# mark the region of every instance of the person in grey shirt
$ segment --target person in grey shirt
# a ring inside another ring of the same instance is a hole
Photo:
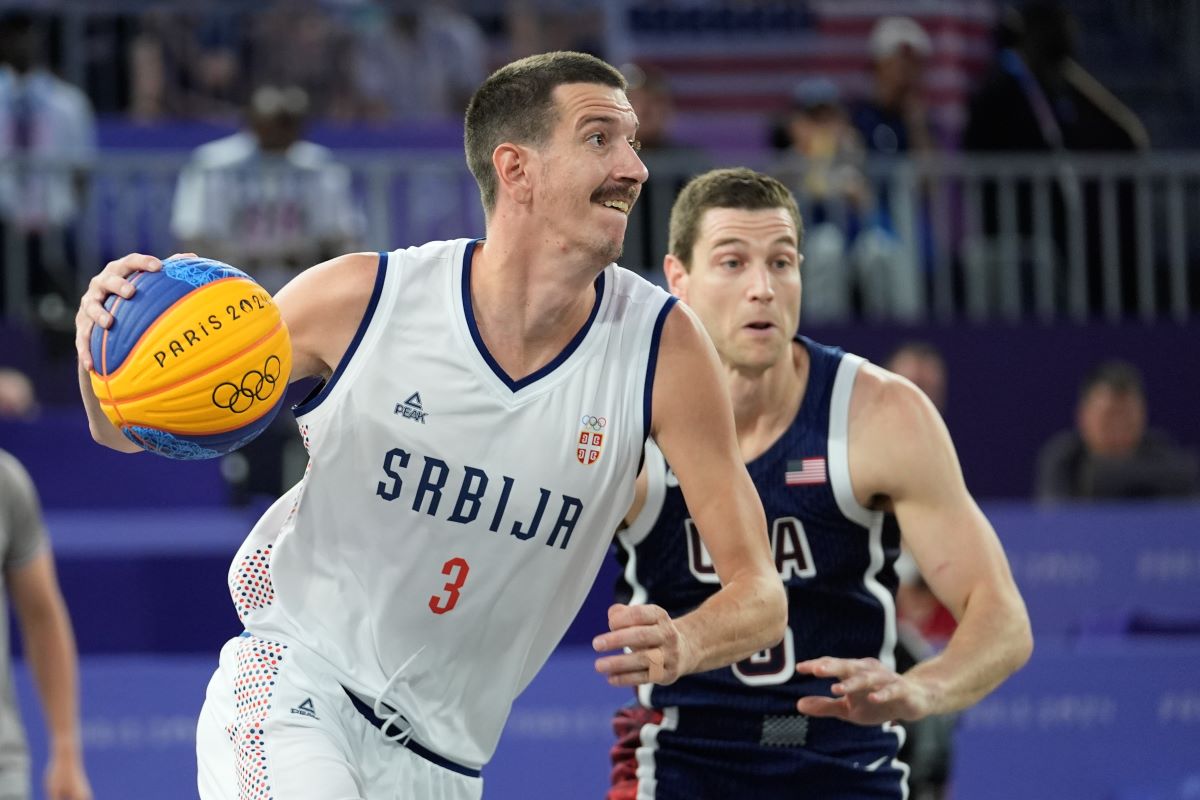
[[[4,592],[0,592],[0,641],[8,641],[8,614],[4,604],[11,599],[24,645],[25,656],[37,684],[49,734],[49,758],[44,777],[45,796],[50,800],[91,800],[92,794],[83,766],[79,719],[77,654],[71,625],[55,574],[54,564],[35,488],[27,472],[12,455],[0,449],[0,549]],[[27,800],[32,796],[28,750],[14,693],[10,660],[0,657],[0,800]]]
[[[1184,498],[1200,495],[1200,470],[1196,455],[1175,444],[1165,433],[1147,428],[1147,404],[1141,376],[1135,367],[1123,361],[1113,360],[1103,363],[1090,373],[1082,385],[1076,415],[1076,429],[1059,433],[1044,445],[1038,459],[1036,495],[1042,501],[1123,499]]]

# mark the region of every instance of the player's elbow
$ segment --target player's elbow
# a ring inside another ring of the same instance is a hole
[[[761,629],[764,633],[765,644],[759,649],[767,649],[780,643],[786,634],[788,622],[788,605],[787,594],[783,584],[775,574],[763,581],[761,592],[763,599],[763,624]]]
[[[1006,609],[1002,612],[1008,621],[1003,632],[1003,653],[1006,675],[1011,675],[1023,667],[1031,658],[1033,650],[1033,636],[1029,617],[1022,599],[1018,595],[1009,599]]]
[[[1033,654],[1034,642],[1029,617],[1023,605],[1019,609],[1019,615],[1012,638],[1010,674],[1022,668],[1029,660]]]

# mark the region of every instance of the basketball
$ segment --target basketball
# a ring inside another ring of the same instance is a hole
[[[130,300],[114,295],[105,303],[114,320],[108,330],[96,325],[91,334],[92,386],[106,416],[129,439],[146,450],[174,459],[206,459],[228,453],[249,442],[268,426],[282,403],[291,369],[291,349],[288,331],[269,293],[241,270],[215,260],[191,257],[166,260],[160,272],[138,272],[129,278],[137,289]]]

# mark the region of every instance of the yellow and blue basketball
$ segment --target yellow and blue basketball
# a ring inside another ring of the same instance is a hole
[[[205,459],[231,452],[257,436],[269,425],[282,403],[291,369],[291,347],[288,331],[270,294],[242,271],[218,261],[192,257],[169,259],[159,272],[137,272],[130,279],[137,289],[130,300],[113,295],[105,304],[114,319],[108,330],[96,325],[91,336],[92,386],[106,416],[132,441],[147,450],[175,459]]]

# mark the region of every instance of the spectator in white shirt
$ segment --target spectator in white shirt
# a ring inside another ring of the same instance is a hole
[[[355,247],[360,234],[360,218],[351,191],[350,175],[327,148],[301,139],[308,109],[306,94],[300,88],[263,86],[253,92],[247,117],[248,129],[199,147],[181,175],[174,202],[172,229],[183,250],[201,252],[245,269],[272,292],[278,289],[297,271]]]

